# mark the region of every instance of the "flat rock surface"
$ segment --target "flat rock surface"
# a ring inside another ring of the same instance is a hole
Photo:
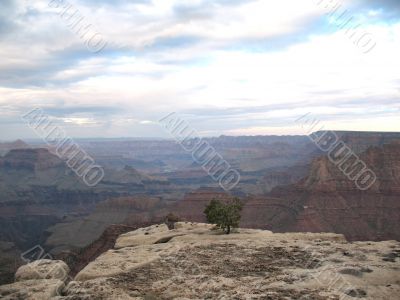
[[[68,297],[90,295],[99,299],[352,299],[356,298],[373,299],[395,299],[400,292],[400,264],[398,256],[400,249],[400,243],[395,241],[348,243],[342,235],[327,233],[299,233],[277,234],[261,230],[241,229],[230,235],[225,235],[212,229],[211,225],[194,223],[177,223],[174,230],[169,230],[162,225],[144,228],[120,236],[116,244],[116,248],[107,252],[86,267],[66,289]]]
[[[205,224],[191,223],[177,223],[174,230],[168,230],[162,225],[143,228],[120,236],[116,244],[116,248],[108,251],[89,264],[66,286],[61,295],[53,298],[59,300],[86,299],[142,299],[146,300],[163,299],[337,299],[399,299],[400,291],[400,243],[396,241],[348,243],[342,235],[327,233],[297,233],[277,234],[262,230],[240,229],[229,235],[225,235]]]

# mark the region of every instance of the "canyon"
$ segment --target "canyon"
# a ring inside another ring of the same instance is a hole
[[[176,142],[167,140],[81,140],[80,144],[105,170],[105,177],[95,188],[89,188],[48,148],[39,142],[28,145],[20,141],[6,145],[16,145],[15,149],[4,147],[5,151],[0,159],[0,239],[0,257],[6,261],[1,271],[3,283],[10,282],[17,267],[21,264],[20,254],[37,245],[43,246],[53,257],[65,259],[76,272],[86,264],[109,248],[122,228],[131,229],[162,222],[170,212],[187,222],[206,222],[203,212],[208,202],[214,198],[225,200],[238,196],[244,204],[240,227],[270,230],[274,232],[330,232],[342,234],[350,241],[367,241],[399,240],[400,216],[399,188],[400,184],[400,133],[336,132],[337,136],[356,152],[369,168],[375,172],[377,179],[373,186],[365,191],[359,190],[353,181],[348,179],[307,136],[286,136],[222,137],[205,139],[241,174],[241,182],[229,192],[223,190],[193,161],[190,153],[186,153]]]

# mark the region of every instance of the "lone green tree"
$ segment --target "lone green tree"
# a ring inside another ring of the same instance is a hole
[[[227,234],[230,234],[232,228],[238,228],[241,216],[240,213],[242,209],[243,205],[240,200],[240,199],[236,197],[226,202],[221,201],[217,199],[212,199],[205,209],[204,212],[206,216],[209,223],[216,224],[220,228]]]

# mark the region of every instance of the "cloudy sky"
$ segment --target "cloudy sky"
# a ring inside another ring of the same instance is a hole
[[[320,119],[325,128],[353,130],[400,131],[400,0],[365,1],[297,0],[60,0],[0,0],[0,139],[33,138],[35,134],[21,119],[21,115],[36,107],[41,108],[72,137],[161,137],[167,135],[156,121],[172,112],[176,112],[186,120],[202,135],[302,134],[303,130],[294,121],[308,112]]]

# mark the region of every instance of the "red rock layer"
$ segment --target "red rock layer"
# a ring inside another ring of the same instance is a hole
[[[171,209],[173,210],[172,212],[176,214],[180,217],[187,221],[200,222],[207,222],[204,213],[203,213],[206,206],[212,199],[228,200],[230,197],[228,194],[218,189],[210,188],[201,188],[197,190],[189,193],[185,195],[184,199]]]
[[[324,156],[313,161],[309,176],[302,180],[296,185],[286,189],[276,189],[271,194],[296,204],[298,208],[296,220],[287,224],[283,229],[290,231],[330,232],[343,233],[349,240],[369,240],[400,239],[400,143],[392,143],[379,148],[374,146],[361,155],[361,159],[375,172],[377,179],[374,185],[366,191],[358,189],[354,182],[348,179],[337,166],[332,163]]]
[[[354,181],[348,179],[339,168],[329,161],[326,156],[320,157],[313,161],[308,175],[296,184],[276,187],[271,193],[260,196],[251,196],[243,200],[244,204],[241,223],[241,227],[259,228],[282,232],[290,231],[311,232],[329,232],[342,233],[350,240],[373,240],[400,239],[400,143],[393,143],[378,147],[371,147],[360,157],[375,173],[378,179],[370,189],[363,191],[357,188]],[[186,195],[184,199],[175,207],[178,215],[189,221],[204,222],[205,218],[203,212],[205,207],[213,198],[228,199],[231,195],[211,189],[200,189]]]

